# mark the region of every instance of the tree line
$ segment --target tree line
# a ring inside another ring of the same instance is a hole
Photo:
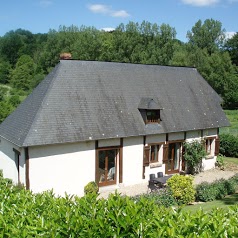
[[[120,24],[114,31],[108,32],[98,30],[94,27],[60,26],[58,30],[50,30],[45,34],[34,34],[27,30],[19,29],[10,31],[0,38],[0,122],[2,122],[15,108],[40,82],[51,70],[58,63],[60,53],[65,52],[70,52],[73,59],[134,63],[179,66],[196,67],[201,74],[223,99],[223,107],[231,109],[238,108],[238,32],[231,39],[225,40],[225,31],[222,27],[222,23],[212,19],[208,19],[203,22],[200,19],[187,33],[188,42],[184,43],[176,39],[176,29],[167,24],[163,24],[159,25],[144,21],[141,24],[133,22],[126,24]]]

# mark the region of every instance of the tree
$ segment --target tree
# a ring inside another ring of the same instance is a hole
[[[238,66],[238,32],[236,32],[236,33],[231,39],[227,40],[227,42],[225,44],[225,51],[226,49],[229,53],[231,57],[233,63],[237,66]]]
[[[0,123],[12,112],[14,108],[11,106],[11,104],[6,101],[2,101],[1,103],[0,101]]]
[[[12,86],[18,89],[25,90],[23,91],[28,91],[30,90],[32,85],[32,81],[34,77],[36,66],[33,61],[33,60],[30,56],[26,55],[22,55],[19,59],[16,64],[16,68],[11,72],[11,77],[10,82]]]
[[[20,56],[19,52],[21,47],[23,46],[23,42],[21,40],[20,36],[13,31],[11,31],[7,33],[1,38],[0,45],[0,55],[5,59],[3,60],[9,61],[13,66],[17,61],[18,57]]]
[[[0,82],[1,84],[5,84],[9,82],[11,66],[9,62],[2,59],[0,59]]]
[[[224,35],[225,30],[223,29],[222,28],[222,22],[211,19],[206,19],[203,24],[201,20],[195,23],[195,24],[192,28],[192,30],[187,32],[187,37],[189,40],[189,44],[193,45],[192,46],[207,50],[209,54],[211,54],[219,50],[222,45],[223,45],[225,37],[225,33]]]

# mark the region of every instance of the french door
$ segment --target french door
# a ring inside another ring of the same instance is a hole
[[[117,180],[117,164],[119,152],[119,149],[98,149],[97,154],[97,163],[96,167],[97,177],[97,182],[99,186],[104,186],[116,184]]]
[[[167,160],[165,164],[165,169],[167,174],[178,173],[180,168],[181,154],[181,143],[179,142],[175,143],[170,143],[168,146],[168,156]]]

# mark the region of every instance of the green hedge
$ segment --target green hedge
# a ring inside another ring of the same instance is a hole
[[[139,195],[138,195],[131,198],[137,202],[142,199],[146,199],[153,202],[155,204],[159,206],[170,207],[178,204],[177,203],[176,199],[173,196],[171,189],[167,188],[163,188],[152,192],[151,193]]]
[[[201,201],[206,202],[224,198],[227,195],[234,194],[236,190],[238,187],[238,175],[236,175],[227,180],[223,179],[217,180],[211,183],[206,182],[200,183],[202,184],[197,185],[196,190],[196,201]]]
[[[234,157],[238,158],[238,137],[231,134],[221,134],[220,137],[220,153],[228,157]]]
[[[82,198],[69,196],[61,197],[55,197],[51,191],[38,194],[33,194],[29,191],[16,189],[15,187],[7,183],[1,182],[0,189],[0,237],[9,238],[15,237],[19,238],[34,237],[54,238],[85,237],[141,237],[145,238],[150,237],[232,237],[238,237],[238,206],[233,206],[228,210],[217,209],[208,214],[201,211],[193,214],[170,208],[159,207],[153,201],[143,198],[136,201],[127,197],[123,197],[118,194],[111,195],[107,200],[103,199],[98,199],[95,194],[90,194]]]

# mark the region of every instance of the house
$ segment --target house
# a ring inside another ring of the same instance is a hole
[[[84,186],[91,181],[96,181],[100,187],[109,186],[125,186],[141,183],[148,180],[150,174],[161,172],[165,174],[178,173],[185,168],[182,156],[183,142],[202,138],[206,140],[206,146],[209,157],[203,159],[204,170],[214,168],[219,142],[219,127],[229,126],[229,123],[220,105],[221,99],[202,77],[195,68],[160,66],[123,63],[100,62],[69,60],[61,60],[53,70],[4,122],[0,126],[0,166],[5,176],[23,184],[34,192],[39,192],[53,188],[55,193],[62,195],[66,192],[70,194],[83,195]]]

